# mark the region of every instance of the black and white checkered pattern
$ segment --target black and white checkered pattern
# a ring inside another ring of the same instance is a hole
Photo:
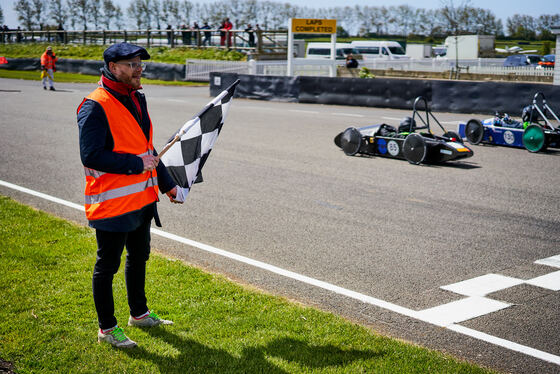
[[[180,140],[171,146],[161,159],[166,166],[168,171],[181,190],[178,195],[186,197],[190,190],[192,185],[197,179],[221,130],[231,102],[234,92],[239,80],[238,80],[206,105],[201,112],[182,126],[170,139],[168,143],[172,141],[176,135],[180,134]]]

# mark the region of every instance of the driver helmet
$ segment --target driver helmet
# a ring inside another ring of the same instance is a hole
[[[414,131],[416,127],[416,123],[414,119],[411,117],[407,116],[402,119],[400,123],[398,131],[401,132],[409,132]],[[411,122],[412,124],[412,129],[411,126]]]

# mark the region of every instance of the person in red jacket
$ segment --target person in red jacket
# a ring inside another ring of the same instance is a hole
[[[231,47],[232,43],[232,35],[231,31],[234,25],[230,22],[229,18],[225,18],[221,25],[220,30],[220,46],[224,46],[226,38],[226,34],[228,39],[227,43],[227,47]]]
[[[51,46],[47,46],[46,51],[42,54],[41,58],[42,82],[44,90],[46,90],[47,86],[46,84],[48,79],[50,90],[55,91],[54,85],[53,80],[54,82],[54,72],[56,72],[56,68],[55,64],[58,59],[53,52]]]
[[[159,200],[158,192],[166,194],[171,202],[175,202],[177,186],[158,157],[153,145],[153,130],[144,94],[139,93],[144,65],[142,61],[151,57],[143,47],[125,43],[118,43],[106,48],[103,56],[105,61],[99,86],[83,100],[78,109],[77,119],[79,130],[80,154],[86,176],[85,197],[85,211],[90,227],[95,228],[98,248],[92,283],[94,301],[99,323],[98,340],[120,348],[132,348],[137,344],[127,337],[115,318],[112,285],[113,277],[118,270],[122,253],[126,245],[125,279],[130,316],[127,325],[145,327],[172,324],[172,322],[161,318],[148,308],[145,290],[146,265],[150,254],[150,228],[152,219],[161,227],[156,206]]]

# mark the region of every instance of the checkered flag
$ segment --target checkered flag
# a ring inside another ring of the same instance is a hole
[[[209,155],[222,127],[239,79],[205,106],[202,111],[186,123],[169,139],[168,143],[161,152],[159,157],[166,166],[168,171],[178,186],[176,201],[184,201],[190,190],[193,183],[199,178],[201,179],[201,170]]]

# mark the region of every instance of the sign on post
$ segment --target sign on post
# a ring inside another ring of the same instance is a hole
[[[292,18],[289,20],[288,31],[288,40],[287,63],[287,76],[293,76],[293,34],[297,33],[316,34],[331,34],[331,52],[330,57],[331,63],[329,76],[336,77],[336,67],[335,63],[336,55],[336,19],[308,19]]]
[[[322,34],[336,34],[336,19],[303,19],[293,18],[292,21],[291,31],[294,33]]]

